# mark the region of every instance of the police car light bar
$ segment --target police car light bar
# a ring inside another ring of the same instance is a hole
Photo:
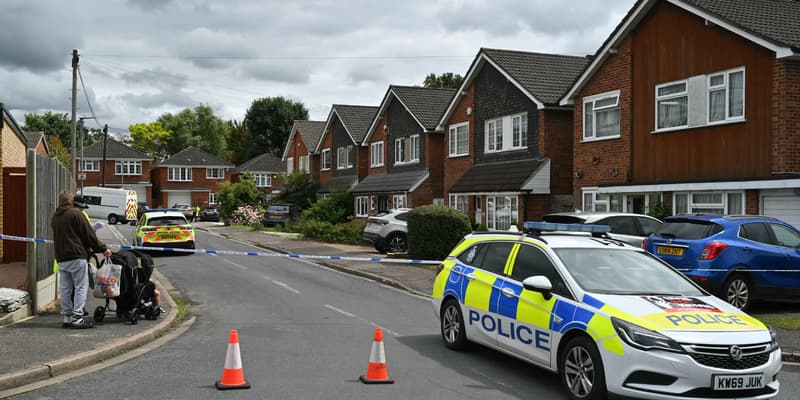
[[[577,224],[554,223],[544,222],[524,222],[524,230],[544,232],[554,232],[558,231],[565,232],[582,232],[596,234],[608,233],[611,228],[607,225]]]

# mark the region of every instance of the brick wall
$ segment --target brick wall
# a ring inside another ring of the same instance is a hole
[[[27,145],[20,140],[11,127],[6,124],[2,124],[2,138],[3,142],[2,151],[2,167],[26,167],[26,155]]]
[[[572,110],[548,109],[539,111],[539,148],[541,154],[550,158],[551,162],[551,174],[550,179],[551,193],[560,195],[572,193],[573,173],[572,121],[573,117]]]
[[[370,138],[369,145],[367,148],[367,154],[368,164],[372,164],[371,155],[371,144],[377,142],[384,142],[384,161],[382,166],[378,167],[369,167],[368,174],[382,174],[387,172],[387,166],[389,162],[389,157],[394,155],[389,152],[389,142],[387,139],[387,134],[384,128],[389,122],[388,113],[384,113],[378,122],[374,132]]]
[[[442,156],[443,154],[443,166],[444,171],[443,180],[443,186],[446,205],[449,201],[449,190],[474,164],[476,148],[475,133],[475,116],[474,85],[470,85],[466,90],[466,94],[462,95],[445,127]],[[464,122],[468,122],[469,154],[464,156],[449,158],[449,133],[450,126]],[[467,109],[470,109],[470,114],[467,113]]]
[[[301,135],[298,132],[293,138],[292,142],[291,147],[287,153],[287,160],[289,157],[293,157],[293,166],[292,164],[293,171],[298,171],[300,163],[299,158],[309,154],[308,148],[302,139]],[[309,161],[309,168],[311,168],[310,163],[310,158]]]
[[[581,188],[609,184],[618,184],[627,182],[632,174],[632,132],[631,128],[632,90],[632,69],[631,38],[627,37],[621,42],[617,53],[610,56],[575,98],[573,130],[574,156],[574,188],[573,192],[576,206],[581,208],[582,202]],[[615,90],[620,90],[620,138],[583,143],[583,97],[590,96]]]
[[[324,137],[322,143],[320,147],[320,158],[322,155],[322,151],[325,149],[330,149],[329,162],[330,160],[330,168],[326,170],[320,170],[318,180],[319,184],[323,185],[327,183],[333,175],[334,170],[336,165],[335,163],[336,159],[336,149],[333,148],[333,139],[332,141],[333,133],[330,127],[323,133]],[[321,157],[320,159],[320,168],[322,163]]]
[[[745,190],[745,208],[744,213],[750,215],[759,215],[760,208],[759,204],[760,194],[760,190]]]
[[[206,168],[192,168],[192,181],[188,182],[180,182],[168,181],[168,167],[158,167],[153,169],[152,176],[154,188],[154,195],[158,197],[152,199],[156,206],[167,207],[171,206],[169,199],[169,193],[160,191],[166,188],[173,189],[206,188],[215,193],[219,191],[218,185],[223,182],[231,182],[231,175],[234,168],[226,168],[224,175],[224,179],[206,179]],[[192,192],[191,197],[193,202],[197,201],[201,204],[208,202],[208,192]]]
[[[543,216],[551,212],[551,199],[549,195],[524,195],[519,197],[519,217],[520,221],[517,221],[521,224],[527,221],[541,221]]]
[[[784,60],[775,59],[773,71],[772,120],[772,152],[771,173],[800,173],[800,61]]]

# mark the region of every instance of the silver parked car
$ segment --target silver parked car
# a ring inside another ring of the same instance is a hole
[[[641,247],[643,240],[657,229],[663,222],[653,217],[647,215],[631,213],[599,212],[565,212],[545,215],[542,219],[546,222],[574,224],[584,224],[607,225],[610,227],[609,237],[623,241],[637,247]]]
[[[372,243],[376,250],[383,253],[400,253],[408,251],[407,230],[407,213],[412,209],[408,208],[400,208],[368,218],[362,235],[362,239],[367,242]]]

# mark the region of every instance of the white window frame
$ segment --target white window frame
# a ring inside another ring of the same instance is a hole
[[[660,132],[674,130],[684,129],[689,127],[689,111],[691,107],[689,100],[689,80],[685,79],[656,85],[655,90],[655,131]],[[678,126],[659,127],[659,103],[682,98],[686,98],[687,105],[686,106],[686,123]],[[659,95],[659,90],[667,87],[681,85],[685,86],[682,92],[677,92],[664,95]]]
[[[168,167],[168,181],[177,182],[192,182],[192,167]]]
[[[449,129],[448,144],[449,145],[448,156],[452,158],[457,157],[466,156],[470,154],[469,149],[469,122],[465,122],[451,125]],[[458,148],[463,145],[463,150]]]
[[[349,144],[346,148],[346,156],[345,154],[346,160],[347,168],[352,168],[354,164],[354,161],[355,155],[353,152],[353,146]],[[350,157],[351,154],[353,154],[353,157]]]
[[[370,143],[370,167],[380,167],[384,166],[384,141],[378,141]]]
[[[294,171],[294,157],[288,157],[287,160],[286,171],[287,175],[290,174],[292,174]]]
[[[304,155],[299,157],[298,162],[298,170],[303,173],[308,173],[309,171],[309,157],[308,155]]]
[[[405,137],[395,139],[395,147],[394,152],[395,156],[394,160],[394,164],[401,164],[405,163],[406,151],[406,142],[407,138]]]
[[[617,125],[618,129],[616,133],[602,136],[597,136],[597,112],[607,112],[615,110],[620,110],[620,91],[616,90],[586,97],[583,100],[583,111],[582,142],[615,139],[621,137],[621,112],[618,113],[618,118]],[[591,120],[590,125],[591,129],[587,129],[587,105],[591,105]],[[597,102],[614,98],[614,102],[607,105],[596,107]]]
[[[449,194],[449,201],[448,206],[451,208],[456,209],[467,215],[468,211],[469,199],[470,195],[454,194]]]
[[[326,148],[321,150],[321,170],[323,171],[327,171],[331,169],[332,162],[331,161],[331,150],[330,148]]]
[[[406,208],[407,206],[407,195],[405,194],[395,194],[392,199],[393,209]]]
[[[115,176],[142,176],[142,161],[124,160],[115,160]]]
[[[370,198],[370,210],[375,210],[376,208],[376,197],[375,195],[371,195]]]
[[[224,179],[224,168],[214,167],[210,168],[206,168],[206,179]]]
[[[369,196],[356,196],[355,203],[356,210],[355,211],[355,217],[368,217]]]
[[[253,178],[256,185],[256,187],[271,187],[272,175],[268,173],[255,173],[254,175],[253,173]]]
[[[515,195],[491,195],[486,197],[486,207],[485,209],[488,229],[493,230],[508,230],[512,223],[519,225],[519,196]],[[498,221],[498,199],[502,199],[503,204],[502,209],[509,212],[509,221],[503,221]],[[505,226],[505,222],[508,222],[509,226]]]
[[[217,194],[213,192],[209,192],[209,195],[208,200],[209,204],[216,204],[217,200]]]
[[[409,157],[408,163],[415,163],[419,162],[420,158],[420,134],[416,134],[409,136],[409,150],[408,159]]]
[[[337,150],[337,169],[345,169],[347,164],[346,163],[346,148],[344,147],[338,147]]]
[[[99,172],[100,170],[100,160],[83,160],[81,161],[82,165],[82,171],[85,172]]]
[[[490,119],[485,122],[485,143],[484,148],[486,153],[494,153],[518,150],[527,148],[528,122],[528,112],[523,112]],[[519,121],[519,129],[516,146],[514,143],[515,138],[514,125],[515,121]]]
[[[628,200],[629,196],[643,196],[645,200],[645,210],[650,211],[655,202],[662,203],[663,197],[661,192],[653,192],[631,193],[627,194],[619,193],[599,193],[597,187],[582,188],[582,199],[581,210],[584,212],[619,212],[632,213],[634,211],[628,207]]]
[[[745,205],[745,195],[744,191],[719,191],[710,190],[706,191],[678,192],[673,193],[673,215],[700,212],[713,212],[708,209],[715,209],[720,210],[722,215],[729,215],[733,206],[739,209],[742,213],[746,212]],[[706,195],[708,194],[719,194],[721,198],[721,202],[707,203],[694,202],[696,195]],[[678,200],[679,197],[685,197],[686,210],[679,209]],[[731,197],[739,196],[739,199],[735,203],[731,201]]]
[[[707,88],[707,96],[706,123],[710,125],[731,122],[736,122],[744,120],[746,93],[746,76],[744,67],[740,67],[733,69],[707,74],[706,78]],[[741,115],[731,115],[731,102],[732,92],[730,75],[742,73],[742,106]],[[712,93],[723,91],[725,104],[724,117],[718,120],[711,120],[711,103]],[[722,76],[723,80],[722,84],[712,86],[712,78]]]

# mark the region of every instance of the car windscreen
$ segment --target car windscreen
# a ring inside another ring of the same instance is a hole
[[[706,238],[722,231],[722,226],[711,221],[693,220],[666,220],[655,232],[656,235],[661,237],[693,240]]]
[[[172,216],[167,216],[163,217],[156,217],[150,218],[146,225],[151,226],[165,226],[186,225],[187,221],[183,218],[176,217]]]
[[[679,272],[670,268],[648,253],[644,252],[609,248],[562,248],[555,250],[567,269],[577,282],[585,291],[603,294],[642,295],[672,295],[695,296],[703,295],[703,292]]]
[[[289,213],[289,206],[279,206],[273,205],[268,207],[267,212],[272,213]]]
[[[554,223],[575,224],[583,224],[585,221],[585,219],[581,217],[570,215],[561,215],[556,214],[552,215],[546,215],[542,218],[544,222]]]

